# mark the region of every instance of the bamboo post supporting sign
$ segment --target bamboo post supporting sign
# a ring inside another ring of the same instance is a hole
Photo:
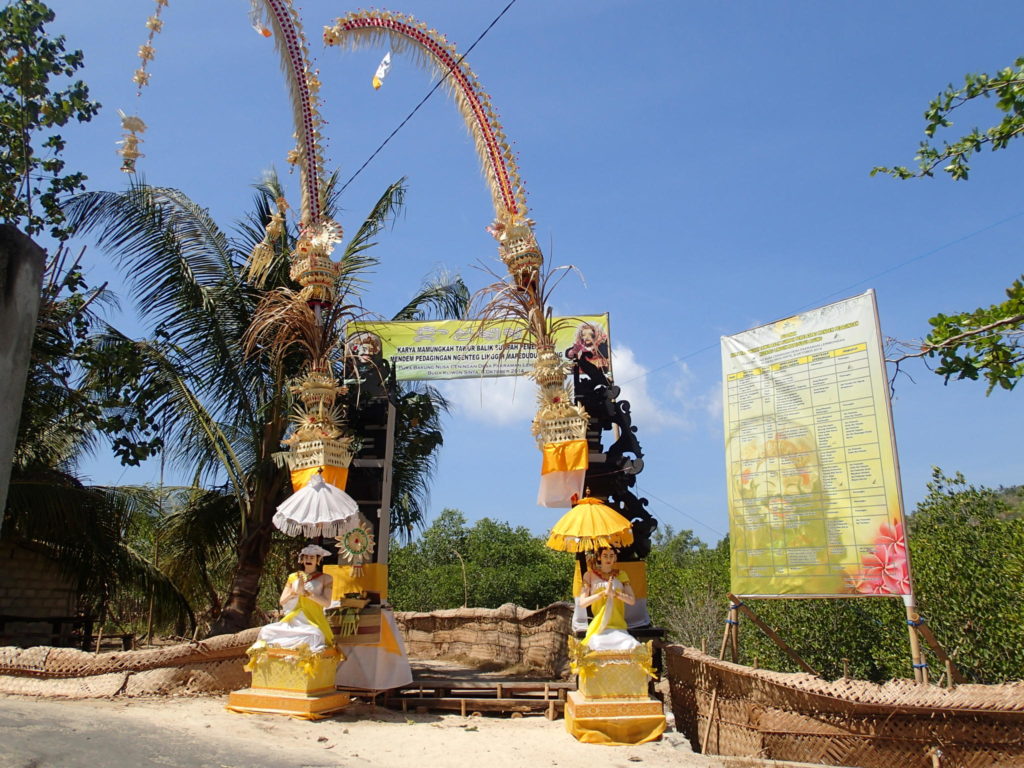
[[[734,595],[730,593],[729,598],[736,607],[783,650],[791,660],[807,673],[818,676],[818,672],[812,667],[789,646],[774,629],[767,624],[750,609],[747,605]]]
[[[922,658],[918,632],[921,625],[913,595],[909,552],[906,544],[900,477],[875,296],[869,292],[722,339],[723,391],[731,552],[731,599],[778,598],[901,597],[905,603],[913,669],[917,682],[927,682],[927,668]]]

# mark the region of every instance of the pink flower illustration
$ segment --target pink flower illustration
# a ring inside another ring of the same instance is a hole
[[[863,556],[861,560],[862,569],[848,577],[849,585],[853,590],[862,594],[886,594],[901,595],[910,593],[909,571],[902,525],[898,520],[891,525],[884,522],[880,527],[873,552]]]
[[[885,522],[880,526],[879,535],[875,540],[876,546],[886,546],[897,550],[903,553],[905,558],[906,548],[902,522],[897,520],[891,525]]]

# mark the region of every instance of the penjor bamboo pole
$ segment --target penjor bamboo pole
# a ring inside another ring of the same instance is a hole
[[[381,506],[379,510],[379,540],[377,544],[378,562],[384,565],[388,564],[389,554],[390,532],[390,503],[392,488],[395,428],[397,409],[391,401],[389,395],[387,410],[386,441],[382,483],[382,493]]]

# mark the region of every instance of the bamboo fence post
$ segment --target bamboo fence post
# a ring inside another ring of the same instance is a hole
[[[712,696],[709,712],[708,720],[705,726],[704,737],[700,745],[702,754],[709,754],[709,740],[711,728],[715,714],[717,703],[718,692],[717,677],[716,684]]]
[[[726,649],[730,636],[730,622],[732,614],[732,610],[731,607],[726,620],[719,652],[718,657],[720,660],[724,659]]]

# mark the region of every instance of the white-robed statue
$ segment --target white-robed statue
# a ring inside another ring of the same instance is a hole
[[[591,651],[630,650],[640,645],[626,630],[625,604],[633,605],[636,601],[626,573],[616,568],[617,556],[615,549],[603,546],[596,551],[593,562],[589,562],[578,600],[579,605],[584,608],[592,606],[593,618],[581,643]]]
[[[287,614],[279,621],[261,627],[257,641],[252,648],[269,647],[293,650],[305,646],[314,654],[334,645],[334,636],[323,609],[330,605],[332,593],[332,577],[321,572],[320,565],[323,557],[330,555],[329,551],[315,545],[308,545],[299,552],[299,560],[302,570],[291,574],[288,578],[279,600],[280,604]]]

